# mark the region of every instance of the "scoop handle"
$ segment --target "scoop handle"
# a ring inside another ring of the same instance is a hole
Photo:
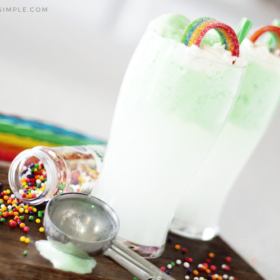
[[[105,254],[129,271],[140,280],[175,280],[174,278],[168,275],[157,267],[142,257],[137,254],[117,240],[116,239],[112,242],[112,246],[107,250]]]
[[[132,273],[132,275],[136,277],[141,280],[153,279],[153,277],[146,271],[137,266],[134,262],[132,262],[125,256],[124,256],[117,251],[113,248],[109,248],[105,253],[105,255],[109,257],[115,261],[117,263],[127,270]]]

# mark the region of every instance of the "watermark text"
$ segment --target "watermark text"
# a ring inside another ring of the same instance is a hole
[[[35,13],[48,12],[48,8],[46,7],[0,7],[0,12],[3,13],[11,13],[20,12],[27,13],[25,12]]]

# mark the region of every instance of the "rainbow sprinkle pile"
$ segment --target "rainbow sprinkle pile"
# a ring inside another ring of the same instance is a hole
[[[22,178],[21,177],[21,182],[23,189],[18,192],[21,194],[22,198],[30,199],[35,198],[42,194],[46,186],[47,182],[47,174],[43,163],[39,162],[39,164],[32,164],[28,167],[24,166],[21,174]]]

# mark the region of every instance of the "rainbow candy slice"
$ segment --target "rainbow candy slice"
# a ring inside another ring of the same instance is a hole
[[[261,27],[256,30],[250,35],[248,37],[254,44],[260,36],[267,32],[269,32],[273,35],[275,43],[271,46],[270,47],[270,52],[274,52],[278,49],[280,48],[280,27],[271,25],[268,25]]]
[[[188,26],[184,34],[182,41],[186,46],[196,45],[199,47],[202,40],[205,34],[211,29],[215,29],[220,37],[222,45],[225,45],[226,50],[230,51],[233,56],[239,56],[239,42],[236,34],[234,30],[229,26],[214,19],[210,17],[203,17],[196,20]]]

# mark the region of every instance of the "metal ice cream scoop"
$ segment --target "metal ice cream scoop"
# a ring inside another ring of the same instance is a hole
[[[103,253],[125,268],[138,278],[142,280],[154,279],[155,280],[176,280],[169,276],[151,263],[128,248],[116,239],[116,237],[120,227],[119,220],[114,210],[104,202],[94,197],[83,194],[71,193],[54,196],[47,205],[45,213],[44,222],[45,232],[48,240],[58,249],[70,254],[83,258],[87,258],[90,256],[95,256]]]

